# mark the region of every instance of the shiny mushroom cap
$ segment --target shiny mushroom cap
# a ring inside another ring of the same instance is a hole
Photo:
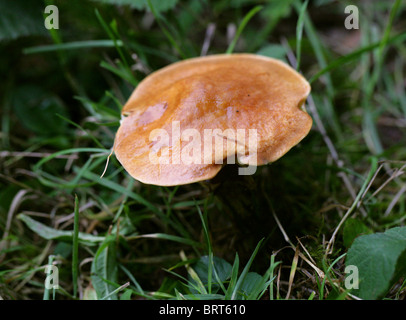
[[[226,161],[236,156],[238,164],[263,165],[276,160],[282,156],[305,137],[311,129],[312,119],[302,107],[310,91],[310,85],[298,72],[279,60],[252,54],[221,54],[195,58],[174,63],[147,76],[136,88],[122,110],[123,117],[115,139],[114,150],[116,157],[131,176],[144,183],[165,186],[182,185],[213,178],[220,170]],[[256,137],[253,143],[255,150],[250,145],[252,136]]]

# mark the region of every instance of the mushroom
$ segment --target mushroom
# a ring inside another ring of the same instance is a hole
[[[307,135],[312,125],[312,120],[303,106],[310,91],[310,85],[298,72],[279,60],[253,54],[220,54],[189,59],[171,64],[147,76],[136,88],[123,108],[121,123],[116,135],[113,150],[118,160],[132,177],[146,184],[169,186],[188,184],[214,178],[225,164],[236,160],[242,167],[251,168],[273,162],[280,158]]]

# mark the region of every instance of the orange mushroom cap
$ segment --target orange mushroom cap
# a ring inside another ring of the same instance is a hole
[[[123,119],[116,135],[113,149],[117,158],[130,175],[143,183],[166,186],[182,185],[213,178],[222,168],[224,160],[235,155],[240,163],[250,164],[254,154],[255,165],[263,165],[278,159],[305,137],[311,129],[312,119],[302,107],[310,91],[310,85],[298,72],[279,60],[252,54],[222,54],[195,58],[174,63],[147,76],[136,88],[122,110]],[[255,154],[250,151],[249,130],[255,130],[256,135]],[[206,143],[212,143],[218,135],[224,143],[205,150]],[[229,142],[230,148],[224,146]]]

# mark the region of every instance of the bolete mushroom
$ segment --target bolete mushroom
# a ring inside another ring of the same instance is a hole
[[[123,117],[115,139],[113,150],[118,160],[132,177],[144,183],[165,186],[188,184],[213,178],[221,169],[227,160],[236,157],[239,164],[258,166],[273,162],[281,157],[307,135],[312,125],[312,119],[304,109],[303,105],[310,91],[310,85],[298,72],[279,60],[253,54],[221,54],[189,59],[174,63],[147,76],[136,88],[123,108],[122,113]]]

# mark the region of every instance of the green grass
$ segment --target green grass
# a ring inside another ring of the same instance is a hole
[[[153,299],[241,299],[264,300],[287,299],[359,299],[345,287],[345,260],[353,241],[361,234],[377,233],[406,224],[406,179],[404,175],[406,152],[406,90],[404,84],[406,69],[405,25],[406,5],[401,1],[359,1],[360,30],[345,30],[344,25],[346,1],[294,1],[181,0],[167,2],[168,8],[158,1],[134,2],[133,7],[112,5],[107,1],[54,1],[60,11],[60,29],[43,32],[35,13],[42,13],[45,2],[39,1],[21,16],[32,29],[21,28],[13,14],[0,27],[1,64],[0,109],[1,113],[0,190],[0,298],[5,299]],[[308,79],[313,89],[305,107],[314,119],[313,129],[303,141],[275,163],[260,167],[253,177],[233,177],[231,166],[223,170],[215,181],[175,187],[145,186],[129,176],[111,153],[122,107],[137,84],[149,73],[173,62],[200,55],[209,23],[217,26],[207,53],[258,52],[286,60]],[[59,290],[44,288],[45,268],[51,263],[59,268]],[[406,298],[405,281],[403,276],[396,279],[383,298],[397,300]],[[24,0],[14,0],[13,9],[17,16]],[[9,12],[6,1],[0,1],[0,13]],[[233,24],[235,32],[227,37],[227,31]]]

